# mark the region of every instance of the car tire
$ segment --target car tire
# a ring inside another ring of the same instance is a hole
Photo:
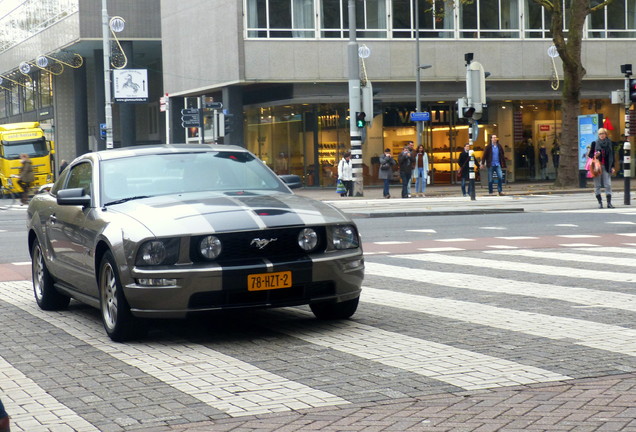
[[[61,293],[54,287],[54,281],[46,265],[41,246],[37,239],[33,242],[31,254],[32,258],[32,277],[34,293],[35,298],[38,305],[42,310],[47,310],[51,311],[64,309],[68,307],[71,298]]]
[[[123,342],[143,336],[145,333],[145,327],[141,321],[133,316],[127,301],[124,295],[115,260],[111,252],[107,251],[102,258],[99,269],[99,277],[98,282],[99,286],[100,306],[100,310],[104,327],[106,332],[110,339],[116,342]]]
[[[310,304],[310,308],[317,319],[324,320],[328,320],[347,319],[354,315],[357,309],[359,301],[359,297],[350,300],[337,303],[335,302],[322,302]]]

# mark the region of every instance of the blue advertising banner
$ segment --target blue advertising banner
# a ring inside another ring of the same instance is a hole
[[[592,114],[588,115],[578,115],[578,142],[579,164],[579,170],[585,170],[585,167],[591,143],[597,139],[597,133],[602,123],[602,114]]]

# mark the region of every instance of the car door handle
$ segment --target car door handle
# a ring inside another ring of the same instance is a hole
[[[57,220],[56,216],[54,215],[56,214],[52,214],[51,216],[50,214],[49,221],[51,224],[55,224]]]

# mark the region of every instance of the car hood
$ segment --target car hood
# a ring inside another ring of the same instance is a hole
[[[187,233],[194,234],[265,229],[289,226],[316,225],[351,222],[349,218],[333,207],[322,202],[292,194],[279,193],[266,195],[243,193],[209,194],[211,193],[190,193],[186,194],[161,196],[135,200],[106,207],[110,211],[125,214],[147,227],[155,236],[172,236]]]

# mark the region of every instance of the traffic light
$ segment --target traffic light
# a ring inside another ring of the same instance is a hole
[[[234,115],[233,114],[225,113],[224,116],[224,131],[226,135],[232,133],[234,130],[234,123],[233,119]]]
[[[356,124],[358,128],[363,128],[366,126],[366,122],[365,120],[366,116],[365,112],[357,112],[356,115]]]
[[[102,139],[106,139],[107,135],[107,124],[105,123],[100,123],[100,138]]]
[[[636,102],[636,79],[630,79],[629,82],[629,98],[631,102]]]
[[[464,114],[464,118],[473,118],[476,120],[480,119],[483,111],[483,107],[486,103],[486,95],[485,82],[486,74],[482,65],[476,61],[471,61],[467,68],[466,81],[467,90],[468,108]]]

